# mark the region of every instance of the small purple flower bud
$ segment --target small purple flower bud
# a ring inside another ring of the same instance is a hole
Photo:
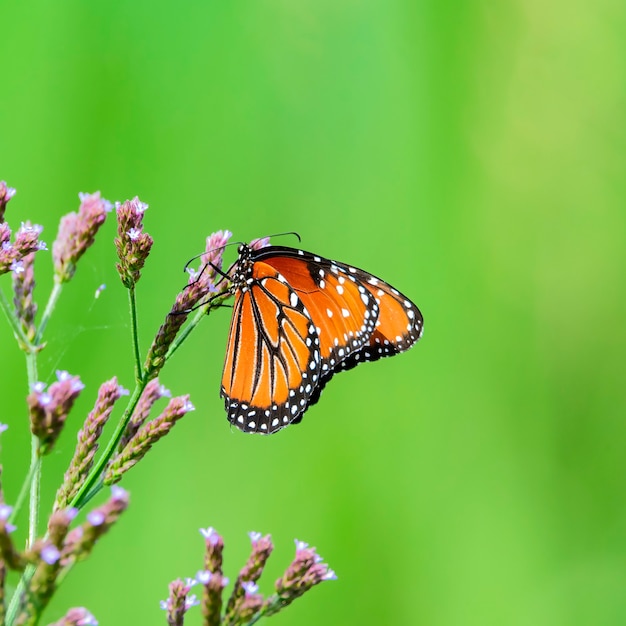
[[[48,393],[44,392],[40,394],[39,395],[39,401],[40,405],[45,407],[46,406],[50,405],[52,402],[52,396]]]
[[[42,560],[49,565],[55,564],[60,558],[60,553],[57,547],[51,544],[49,544],[42,548],[40,555]]]
[[[123,488],[114,484],[111,488],[111,493],[112,499],[120,502],[127,503],[129,499],[129,495],[127,491]]]
[[[242,581],[241,585],[247,595],[251,595],[257,593],[259,589],[258,585],[252,581]]]
[[[159,605],[161,609],[166,611],[170,609],[170,599],[168,598],[168,599],[159,601]]]
[[[188,595],[185,601],[185,609],[187,610],[190,608],[194,606],[198,606],[200,603],[195,594]]]
[[[92,526],[100,526],[105,520],[105,515],[103,511],[96,509],[97,510],[90,511],[87,515],[87,519]]]
[[[304,542],[297,539],[294,540],[296,547],[296,552],[298,552],[302,550],[307,549],[309,544],[305,542]]]
[[[205,570],[199,570],[196,575],[196,579],[200,584],[204,585],[208,584],[211,579],[212,575],[211,571]]]
[[[7,424],[1,423],[0,424],[0,434],[6,431],[9,427]]]
[[[0,505],[0,520],[6,521],[9,517],[13,511],[13,507],[7,504],[3,503],[1,504]]]
[[[212,526],[205,529],[200,527],[199,531],[206,540],[212,545],[216,545],[220,538],[220,537],[216,530]]]
[[[248,534],[252,543],[254,544],[260,540],[262,536],[262,533],[258,532],[250,531]]]
[[[160,397],[166,397],[171,398],[171,391],[164,386],[165,385],[160,385],[158,391]]]
[[[66,515],[69,521],[73,521],[79,513],[79,509],[75,507],[70,507],[66,509]]]
[[[18,275],[23,273],[25,270],[24,265],[22,260],[16,260],[11,263],[8,269]]]
[[[326,574],[323,575],[323,580],[337,580],[337,576],[333,569],[328,569],[326,573]]]

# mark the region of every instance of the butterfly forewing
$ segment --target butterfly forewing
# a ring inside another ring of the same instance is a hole
[[[377,320],[379,307],[375,299],[365,287],[361,285],[348,270],[327,259],[301,251],[276,247],[282,254],[269,256],[263,260],[277,269],[299,296],[315,325],[319,340],[319,346],[322,359],[322,372],[331,371],[352,353],[367,345]]]
[[[295,292],[280,274],[268,265],[259,262],[254,264],[251,280],[237,290],[223,373],[221,394],[224,399],[229,420],[244,431],[270,433],[287,425],[305,410],[320,373],[320,359],[315,328],[306,309]]]

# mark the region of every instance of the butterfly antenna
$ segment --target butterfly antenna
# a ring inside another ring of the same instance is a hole
[[[289,232],[284,232],[270,235],[268,236],[269,238],[285,236],[289,236],[291,235],[296,237],[299,243],[301,242],[301,238],[299,234],[297,232],[293,231],[287,231]]]
[[[192,262],[205,255],[218,250],[221,250],[229,246],[235,245],[239,246],[243,243],[238,241],[236,242],[230,242],[221,246],[214,248],[210,250],[207,250],[192,257],[187,261],[183,269],[184,272],[188,272],[187,271]],[[214,265],[211,264],[214,269],[216,269]]]

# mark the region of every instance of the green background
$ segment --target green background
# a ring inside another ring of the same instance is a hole
[[[626,8],[615,0],[485,2],[217,0],[180,2],[6,2],[0,2],[2,91],[0,99],[0,177],[19,190],[6,215],[14,229],[26,218],[41,224],[50,247],[61,215],[78,208],[77,192],[99,190],[112,201],[137,196],[151,205],[144,222],[156,241],[138,289],[141,340],[144,351],[185,279],[181,269],[213,230],[228,227],[239,241],[292,229],[302,234],[302,247],[367,269],[395,284],[422,308],[426,331],[418,347],[406,354],[338,375],[300,424],[267,438],[240,434],[229,427],[218,391],[230,314],[227,308],[204,320],[160,378],[175,395],[190,393],[196,409],[122,481],[133,497],[130,509],[88,560],[75,568],[46,614],[43,624],[59,618],[69,606],[86,605],[103,624],[166,623],[157,601],[166,597],[168,581],[200,569],[204,548],[198,527],[215,526],[226,540],[225,571],[233,580],[249,552],[248,530],[272,534],[276,547],[260,587],[265,594],[293,557],[293,537],[313,543],[338,574],[271,620],[276,624],[560,625],[626,623],[625,289]],[[48,330],[48,345],[40,357],[40,379],[51,382],[58,367],[79,375],[87,386],[44,472],[45,511],[72,452],[74,437],[102,381],[116,375],[127,388],[133,384],[126,295],[114,271],[112,218],[66,288]],[[28,463],[25,363],[4,322],[0,327],[3,420],[12,426],[1,438],[6,501],[14,501]],[[42,307],[50,287],[50,252],[39,255],[37,296]],[[189,612],[189,624],[200,624],[197,608]],[[102,282],[108,287],[97,301],[92,294]]]

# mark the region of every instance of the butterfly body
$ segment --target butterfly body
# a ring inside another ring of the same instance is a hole
[[[221,388],[229,421],[246,432],[273,433],[291,423],[299,422],[307,408],[316,402],[323,388],[334,374],[363,362],[399,353],[411,347],[421,336],[424,321],[417,307],[407,298],[384,281],[362,270],[300,250],[281,246],[270,246],[256,250],[244,244],[239,247],[239,258],[233,270],[231,290],[235,298]]]

